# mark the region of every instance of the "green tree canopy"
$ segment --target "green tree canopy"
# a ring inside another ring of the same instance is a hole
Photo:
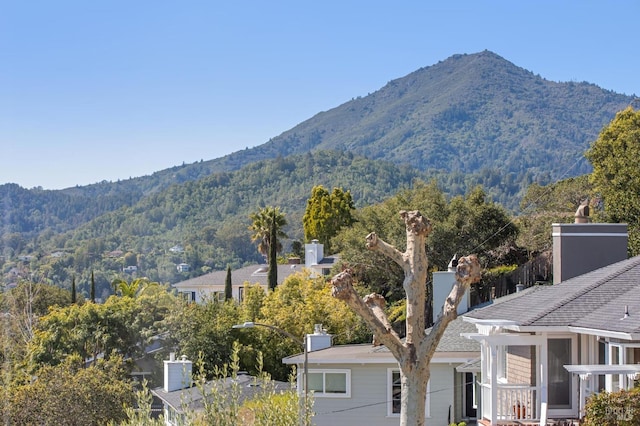
[[[640,169],[638,162],[640,155],[640,111],[635,111],[631,107],[619,112],[609,125],[603,129],[598,138],[592,145],[585,155],[594,168],[590,180],[603,198],[605,214],[610,222],[626,222],[629,227],[629,250],[631,255],[640,254]]]
[[[306,209],[303,217],[304,237],[307,242],[313,239],[317,239],[324,245],[326,252],[331,253],[331,239],[344,227],[350,226],[355,222],[351,212],[355,209],[350,191],[344,191],[340,188],[336,188],[330,193],[321,185],[313,186],[311,197],[308,199]]]
[[[4,407],[3,419],[9,424],[32,425],[67,425],[72,426],[105,425],[112,421],[118,423],[126,418],[125,409],[133,404],[133,391],[131,383],[126,379],[126,371],[122,368],[123,360],[120,356],[108,361],[100,361],[94,366],[87,368],[80,367],[80,360],[72,357],[58,366],[43,366],[37,370],[31,380],[23,384],[13,383],[6,391],[4,396],[9,398]]]
[[[375,229],[378,236],[401,250],[406,243],[404,226],[400,221],[388,219],[396,216],[400,210],[418,210],[433,222],[433,229],[427,240],[427,250],[430,270],[445,270],[451,258],[457,253],[476,253],[484,267],[492,267],[497,261],[493,250],[501,246],[511,246],[519,232],[504,208],[488,200],[482,188],[477,187],[464,196],[458,196],[448,200],[435,181],[428,183],[418,182],[413,189],[404,190],[382,203],[356,211],[356,221],[351,227],[343,229],[334,240],[343,262],[349,266],[367,290],[383,295],[390,303],[404,298],[402,287],[403,273],[399,266],[379,254],[368,251],[362,242],[362,237]]]

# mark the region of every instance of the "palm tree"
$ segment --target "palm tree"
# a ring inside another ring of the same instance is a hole
[[[127,281],[119,278],[113,280],[111,284],[114,289],[114,293],[116,294],[120,293],[120,297],[129,297],[134,298],[138,296],[143,293],[146,288],[151,285],[158,285],[154,282],[150,282],[148,278],[145,277],[132,280],[131,283],[127,283]]]
[[[288,237],[282,229],[286,224],[284,213],[280,211],[279,207],[265,207],[250,215],[253,222],[249,228],[253,233],[251,238],[253,242],[258,241],[258,250],[263,256],[268,257],[269,272],[268,273],[268,285],[271,290],[275,289],[277,282],[277,252],[282,251],[282,245],[279,239]]]

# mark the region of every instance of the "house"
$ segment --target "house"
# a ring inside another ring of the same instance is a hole
[[[512,424],[517,421],[546,425],[549,419],[577,419],[583,417],[586,398],[594,392],[631,388],[640,375],[640,270],[640,256],[627,259],[627,229],[625,224],[591,224],[577,221],[573,224],[553,224],[554,284],[531,287],[494,301],[465,315],[464,320],[476,327],[476,331],[465,336],[481,344],[479,397],[479,417],[485,425]]]
[[[369,344],[358,344],[333,346],[328,334],[317,326],[314,334],[307,335],[308,379],[309,388],[314,394],[314,423],[318,426],[330,425],[365,424],[370,426],[398,424],[400,413],[400,373],[397,361],[386,347]],[[447,425],[454,421],[471,420],[476,418],[477,396],[474,385],[480,363],[473,363],[480,355],[480,343],[462,336],[475,331],[475,326],[459,317],[448,326],[437,348],[431,364],[431,376],[428,384],[425,416],[430,424]],[[452,266],[448,271],[434,272],[434,306],[442,306],[455,280],[455,271]],[[299,376],[297,382],[303,384],[304,354],[298,354],[283,359],[283,363],[296,365]],[[459,314],[467,310],[468,293],[459,306]]]
[[[215,381],[210,381],[201,386],[196,386],[192,379],[193,363],[184,356],[177,360],[172,352],[169,360],[164,360],[164,374],[163,387],[152,389],[152,394],[161,401],[163,408],[163,417],[167,426],[175,426],[185,424],[186,411],[198,413],[204,410],[207,396],[211,395],[213,389],[228,389],[233,385],[237,385],[239,390],[238,401],[240,403],[257,395],[262,391],[262,381],[243,372],[239,372],[236,377],[229,377]],[[279,392],[291,390],[291,384],[286,382],[272,381],[274,391]]]
[[[123,272],[128,273],[133,273],[137,271],[137,266],[133,265],[130,265],[123,268]]]
[[[183,295],[190,301],[201,303],[209,299],[224,300],[225,285],[227,274],[227,270],[222,271],[215,271],[210,273],[173,284],[173,288]],[[240,303],[244,297],[244,290],[247,285],[253,285],[258,284],[266,291],[268,287],[268,265],[252,265],[232,271],[232,297]],[[286,265],[278,265],[278,284],[282,283],[290,274],[303,271],[301,265],[288,264]]]
[[[181,263],[177,265],[176,268],[178,272],[189,272],[190,268],[190,265],[185,263]]]
[[[199,303],[212,298],[224,301],[225,284],[227,275],[226,271],[216,271],[197,277],[174,284],[173,287],[180,293],[184,294],[188,300]],[[278,284],[282,283],[287,277],[296,272],[302,272],[303,268],[311,271],[312,276],[326,275],[338,260],[338,256],[324,256],[323,247],[316,239],[309,244],[305,244],[305,266],[293,262],[283,265],[277,265],[278,271]],[[232,271],[232,295],[234,299],[241,302],[244,295],[244,288],[249,284],[258,284],[266,291],[268,287],[268,265],[263,264],[249,266]]]
[[[170,248],[169,247],[169,251],[173,253],[182,253],[184,252],[184,248],[180,245],[179,244],[174,246]]]

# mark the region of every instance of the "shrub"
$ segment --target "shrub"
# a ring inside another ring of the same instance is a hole
[[[584,426],[631,426],[640,424],[640,388],[635,388],[629,391],[624,390],[616,392],[603,392],[591,396],[588,400],[585,409]]]

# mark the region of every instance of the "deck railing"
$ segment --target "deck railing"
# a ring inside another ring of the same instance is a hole
[[[496,402],[497,418],[498,422],[507,422],[517,420],[535,421],[539,420],[538,405],[537,398],[540,392],[538,387],[518,384],[497,384],[497,398]],[[482,401],[486,401],[482,406],[482,418],[492,419],[491,407],[491,403],[487,404],[491,399],[491,384],[482,384]]]

